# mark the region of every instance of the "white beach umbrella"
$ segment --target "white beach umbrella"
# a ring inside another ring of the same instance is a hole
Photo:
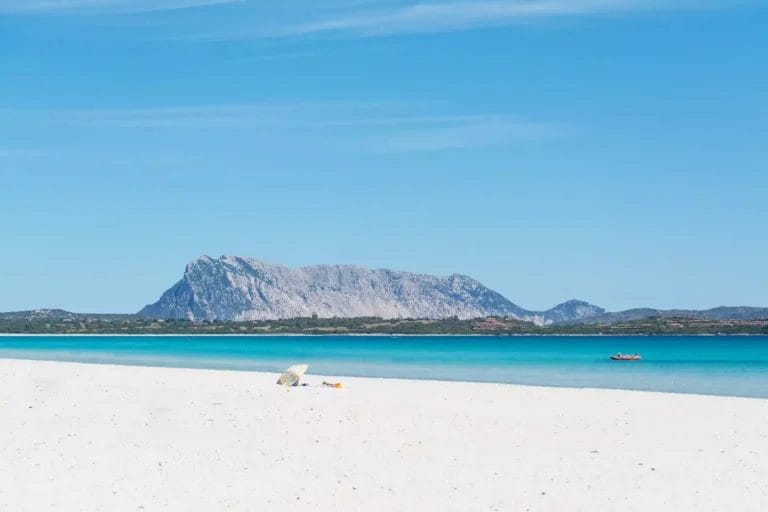
[[[290,386],[294,386],[298,385],[300,379],[308,369],[308,364],[299,364],[288,367],[285,371],[280,377],[277,382],[278,385]]]

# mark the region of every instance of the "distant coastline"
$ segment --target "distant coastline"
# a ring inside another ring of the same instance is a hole
[[[587,334],[450,334],[424,334],[338,333],[307,334],[299,333],[270,333],[248,334],[235,333],[231,334],[168,334],[84,333],[24,333],[0,332],[0,338],[42,338],[54,336],[61,337],[75,337],[86,336],[95,338],[109,336],[132,338],[171,338],[178,337],[213,338],[247,338],[270,337],[299,338],[325,338],[333,336],[342,336],[352,338],[424,338],[429,337],[454,338],[496,338],[500,337],[517,338],[584,338],[599,337],[614,338],[623,337],[628,338],[661,336],[670,337],[689,337],[714,338],[738,336],[761,338],[768,338],[768,333],[722,333],[710,334],[706,333],[648,334],[607,334],[603,333]]]
[[[768,320],[718,320],[684,317],[656,317],[608,324],[596,323],[540,325],[512,318],[490,317],[463,320],[455,318],[439,319],[325,318],[300,318],[243,322],[223,321],[195,322],[184,320],[163,320],[118,316],[111,318],[107,316],[94,317],[84,315],[64,318],[12,318],[0,319],[0,335],[63,335],[80,336],[84,335],[159,336],[295,336],[299,335],[312,336],[571,336],[696,336],[741,335],[768,336]]]

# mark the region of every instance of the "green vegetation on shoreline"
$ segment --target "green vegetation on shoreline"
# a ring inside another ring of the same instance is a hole
[[[76,317],[54,318],[0,318],[0,333],[7,334],[182,334],[195,335],[252,334],[387,334],[445,334],[465,335],[474,334],[497,335],[669,335],[673,334],[706,335],[768,335],[768,320],[711,320],[677,317],[655,317],[611,324],[588,324],[537,326],[531,323],[508,318],[493,317],[465,320],[454,318],[437,320],[425,319],[338,318],[308,318],[239,322],[224,321],[194,322],[183,320],[157,320],[124,315],[80,315]]]

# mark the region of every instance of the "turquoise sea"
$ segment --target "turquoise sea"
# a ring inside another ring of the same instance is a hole
[[[280,371],[291,364],[308,362],[310,375],[388,377],[497,382],[534,385],[630,389],[768,398],[768,337],[727,336],[719,337],[647,336],[639,337],[579,336],[502,337],[464,336],[71,336],[0,336],[0,358],[15,358],[137,365],[243,370]],[[641,353],[644,360],[637,362],[614,362],[608,358],[614,352]]]

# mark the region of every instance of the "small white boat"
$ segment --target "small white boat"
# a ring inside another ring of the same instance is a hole
[[[641,360],[641,354],[627,354],[617,353],[611,356],[611,360],[620,361],[636,361]]]

